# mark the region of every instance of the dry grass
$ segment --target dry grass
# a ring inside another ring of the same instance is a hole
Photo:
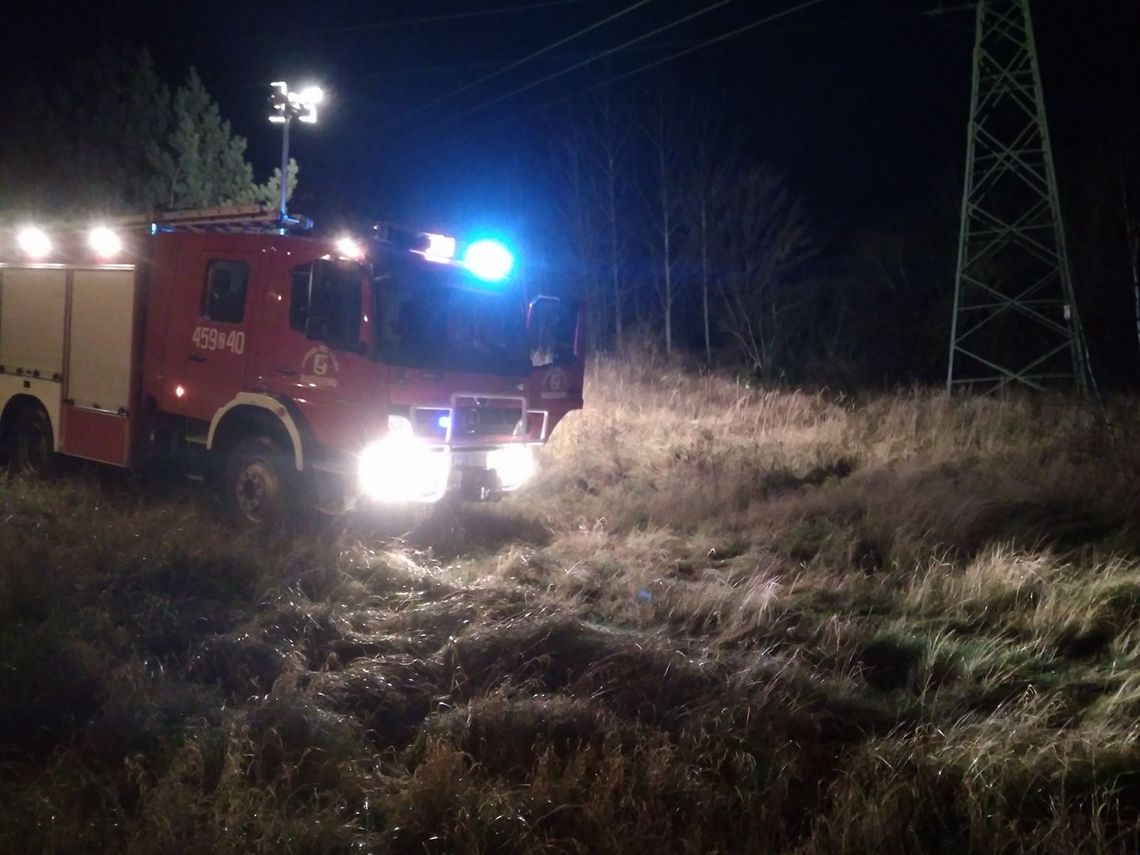
[[[619,852],[648,848],[674,852],[1130,852],[1140,847],[1140,533],[1133,402],[1112,404],[1113,433],[1077,401],[1035,398],[951,401],[923,390],[866,398],[767,390],[660,366],[599,361],[589,371],[587,410],[569,417],[544,455],[544,471],[527,492],[501,505],[368,521],[266,542],[234,535],[211,502],[195,492],[79,475],[51,484],[0,480],[0,850]]]

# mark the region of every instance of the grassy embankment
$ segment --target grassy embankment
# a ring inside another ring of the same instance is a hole
[[[1134,406],[1119,408],[1114,439],[1066,400],[947,401],[924,392],[857,401],[747,389],[723,380],[601,362],[589,374],[588,409],[565,422],[545,456],[545,472],[523,498],[416,521],[402,538],[381,537],[363,522],[297,539],[236,536],[201,495],[78,476],[50,484],[0,482],[0,851],[20,851],[795,851],[800,852],[1135,851],[1140,844],[1140,520],[1136,503],[1140,456]]]

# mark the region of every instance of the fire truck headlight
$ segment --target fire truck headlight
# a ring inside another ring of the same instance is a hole
[[[381,502],[434,502],[442,498],[447,488],[450,471],[450,455],[447,448],[430,446],[413,437],[402,435],[391,435],[367,445],[358,456],[358,487],[363,494]]]
[[[488,455],[488,466],[496,471],[502,488],[509,491],[518,488],[533,475],[536,467],[533,449],[529,446],[523,445],[511,445],[491,451]]]
[[[101,258],[108,258],[116,256],[122,249],[122,242],[119,236],[112,230],[104,226],[99,226],[91,230],[88,236],[89,247]]]
[[[34,226],[27,226],[20,230],[17,236],[17,242],[21,250],[33,260],[38,260],[44,258],[52,252],[52,242],[44,231]]]
[[[514,265],[514,256],[501,242],[489,239],[482,239],[474,242],[467,247],[463,260],[466,267],[473,275],[486,281],[499,281],[505,279],[510,273]]]

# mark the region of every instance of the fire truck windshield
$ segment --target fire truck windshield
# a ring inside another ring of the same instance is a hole
[[[470,287],[465,271],[413,258],[391,262],[378,270],[374,281],[375,305],[377,309],[376,354],[379,359],[397,365],[430,369],[521,375],[529,370],[525,323],[525,306],[517,291],[491,291]]]

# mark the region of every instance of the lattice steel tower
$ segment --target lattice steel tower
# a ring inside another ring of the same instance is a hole
[[[1087,387],[1091,379],[1073,291],[1028,0],[977,0],[970,117],[947,386],[990,392],[1018,383],[1037,389],[1060,386]]]

